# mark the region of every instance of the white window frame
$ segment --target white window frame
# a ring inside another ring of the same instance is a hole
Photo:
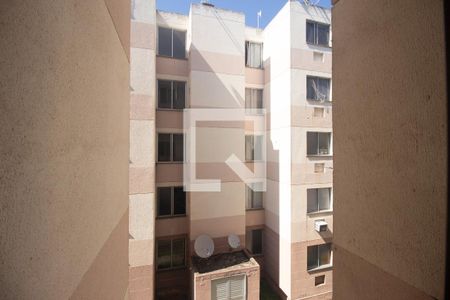
[[[186,248],[187,244],[187,238],[182,236],[178,236],[178,237],[156,239],[156,257],[155,255],[156,261],[156,267],[157,271],[162,271],[171,270],[182,269],[186,267],[187,261],[187,253]],[[158,261],[159,255],[159,242],[162,241],[170,241],[171,247],[171,251],[170,255],[171,261],[171,266],[168,268],[160,268],[159,265]],[[184,240],[184,265],[177,266],[173,267],[173,242],[177,240]]]
[[[175,214],[175,206],[174,208],[175,202],[175,188],[183,188],[183,186],[158,186],[157,189],[157,218],[166,218],[177,217],[186,216],[187,214],[187,207],[186,203],[187,201],[187,195],[185,192],[185,200],[184,198],[185,204],[185,213],[183,214]],[[163,188],[170,188],[171,194],[170,200],[171,210],[170,214],[166,215],[161,215],[159,214],[160,202],[160,189],[162,189]]]
[[[328,157],[333,155],[333,137],[332,132],[326,131],[327,132],[315,131],[308,131],[306,135],[306,152],[307,156],[313,156],[311,157],[318,156]],[[320,145],[319,134],[329,134],[330,136],[330,140],[328,152],[330,153],[326,154],[320,154]],[[313,133],[317,134],[317,153],[315,154],[309,154],[308,151],[308,133]]]
[[[307,270],[308,272],[332,267],[333,265],[333,255],[332,244],[331,242],[327,242],[327,243],[315,245],[308,246],[307,248],[311,247],[315,247],[317,251],[317,267],[312,268],[308,268],[308,256],[307,259]],[[319,250],[320,246],[324,246],[325,245],[329,245],[330,249],[330,260],[329,264],[320,265],[320,252]]]
[[[176,29],[169,27],[161,26],[157,26],[158,33],[158,42],[157,46],[158,56],[174,58],[175,59],[186,59],[187,57],[186,52],[187,32],[188,31]],[[159,38],[160,40],[159,33],[159,28],[171,29],[171,55],[161,54],[159,51]],[[180,58],[181,57],[174,57],[174,31],[184,33],[185,39],[184,52],[184,56]]]
[[[307,191],[307,214],[315,214],[331,212],[333,211],[333,191],[332,187],[321,187],[319,188],[308,188]],[[319,191],[317,191],[322,189],[328,189],[329,191],[329,209],[326,209],[320,210],[319,205]],[[308,211],[308,190],[317,190],[316,195],[317,193],[317,196],[315,200],[317,203],[317,210],[309,212]]]
[[[332,101],[332,82],[331,78],[327,77],[311,75],[307,75],[306,78],[306,99],[315,103],[319,102],[326,103],[331,103]],[[328,100],[313,99],[309,98],[308,95],[308,79],[316,80],[319,79],[324,80],[328,80],[329,82]]]
[[[186,108],[187,88],[187,83],[188,82],[179,80],[165,79],[160,78],[158,79],[157,80],[157,106],[158,110],[182,110]],[[160,81],[170,82],[171,90],[170,102],[171,102],[170,108],[168,108],[160,107],[160,92],[159,85]],[[174,108],[174,82],[181,83],[185,84],[184,85],[185,92],[184,95],[184,101],[183,99],[184,104],[184,108]]]
[[[247,276],[243,274],[241,275],[237,275],[229,277],[216,279],[215,280],[211,280],[211,300],[238,300],[247,299]],[[234,280],[242,281],[242,285],[243,287],[242,291],[240,295],[232,296],[231,293],[231,281]],[[225,284],[226,286],[226,295],[223,296],[225,297],[217,298],[215,294],[216,294],[217,286],[219,284]]]
[[[157,134],[156,147],[157,151],[156,152],[156,161],[159,163],[183,163],[185,159],[185,135],[182,133],[176,133],[170,132],[172,133],[166,132],[158,132]],[[170,135],[170,160],[166,161],[160,161],[159,158],[159,135],[161,134],[166,134]],[[183,160],[179,161],[174,161],[173,156],[173,146],[174,148],[173,137],[175,135],[182,135],[183,137],[183,146],[182,144],[183,150]]]
[[[264,45],[262,42],[258,42],[246,40],[245,43],[245,61],[245,66],[249,68],[262,69],[264,68],[264,60],[263,56],[264,50]],[[260,66],[253,66],[249,65],[248,60],[249,62],[248,56],[249,58],[249,49],[248,45],[249,45],[252,44],[259,45],[261,48],[261,55]]]
[[[311,45],[321,47],[331,48],[331,26],[330,24],[316,21],[307,19],[305,25],[305,40],[308,45]],[[323,25],[328,26],[328,43],[326,44],[319,44],[318,39],[319,41],[318,29],[318,25]],[[314,43],[310,43],[307,38],[308,23],[313,24],[314,26]]]
[[[256,191],[250,187],[246,185],[246,209],[249,210],[259,210],[264,209],[264,195],[262,191]],[[255,207],[254,202],[254,193],[261,193],[261,207]],[[255,186],[253,185],[260,184],[264,184],[261,182],[258,182],[254,183],[250,183],[250,185]]]

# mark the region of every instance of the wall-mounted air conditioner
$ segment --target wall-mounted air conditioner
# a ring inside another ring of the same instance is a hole
[[[326,232],[328,229],[328,224],[323,220],[316,220],[315,223],[315,230],[320,233],[321,232]]]

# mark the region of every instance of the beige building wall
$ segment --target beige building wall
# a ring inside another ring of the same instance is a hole
[[[189,29],[190,103],[190,108],[244,108],[245,88],[245,15],[203,5],[192,4],[190,13]],[[235,154],[241,161],[245,161],[245,139],[244,122],[205,122],[197,125],[195,145],[196,165],[199,179],[222,179],[221,192],[210,192],[206,191],[190,193],[190,232],[191,248],[196,238],[202,234],[207,234],[215,240],[216,244],[215,253],[229,251],[225,240],[229,234],[235,234],[241,237],[241,244],[245,246],[245,185],[239,177],[226,175],[229,171],[229,167],[224,163],[230,155]]]
[[[335,192],[334,254],[334,299],[444,299],[445,245],[447,214],[447,167],[448,163],[446,74],[443,1],[393,1],[389,2],[362,0],[340,0],[333,7],[334,49],[333,69],[334,87]]]
[[[130,146],[129,169],[130,174],[129,203],[130,210],[129,221],[129,299],[153,299],[154,291],[154,272],[155,202],[155,114],[156,80],[155,76],[156,34],[156,9],[154,0],[133,0],[131,8],[131,74],[130,91],[131,95],[130,102]]]
[[[129,76],[129,25],[130,1],[76,1],[72,0],[54,1],[33,0],[5,2],[0,3],[1,32],[0,89],[0,221],[0,299],[125,299],[128,282],[128,252],[127,248],[128,222],[128,202]]]

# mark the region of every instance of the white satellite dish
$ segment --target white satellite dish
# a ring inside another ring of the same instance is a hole
[[[201,235],[196,238],[194,245],[194,248],[197,255],[202,258],[207,258],[211,256],[213,254],[214,250],[214,243],[212,239],[207,235]]]
[[[228,243],[231,248],[236,249],[240,247],[240,239],[237,235],[233,234],[230,234],[228,237]]]

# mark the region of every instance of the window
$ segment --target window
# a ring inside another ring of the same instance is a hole
[[[252,254],[257,255],[262,254],[263,241],[263,230],[261,229],[256,229],[254,230],[248,230],[246,234],[246,246],[247,248]]]
[[[158,108],[171,109],[185,109],[185,93],[186,83],[178,81],[158,80]]]
[[[176,58],[185,58],[186,56],[185,44],[186,40],[186,32],[182,31],[175,30],[170,28],[158,27],[158,54],[161,55]]]
[[[158,162],[179,162],[183,161],[184,152],[183,143],[183,134],[173,134],[160,133],[158,136]]]
[[[325,275],[320,275],[322,276],[316,276],[315,279],[315,286],[317,286],[321,285],[325,283]]]
[[[246,161],[259,161],[263,159],[263,136],[261,135],[256,136],[252,135],[246,135],[245,138],[245,155]]]
[[[307,189],[307,213],[311,213],[323,211],[327,211],[331,210],[331,188],[317,188],[313,189]]]
[[[263,192],[259,190],[262,190],[262,183],[250,183],[251,187],[247,186],[246,187],[246,205],[247,209],[259,209],[263,208]]]
[[[331,133],[329,132],[307,132],[307,155],[331,155]]]
[[[325,165],[324,163],[315,163],[314,166],[314,173],[324,173]]]
[[[246,66],[254,68],[263,68],[263,44],[246,41],[245,52],[245,62]]]
[[[263,108],[263,90],[261,89],[256,89],[246,88],[245,93],[246,91],[245,98],[245,104],[246,112],[252,113],[253,114],[257,114],[261,112],[260,110]]]
[[[330,37],[330,25],[307,20],[306,25],[306,41],[308,44],[329,47]]]
[[[176,239],[171,239],[157,240],[157,269],[160,270],[178,268],[185,266],[185,238],[174,238]]]
[[[325,101],[330,102],[330,89],[331,81],[329,78],[325,78],[312,76],[307,76],[307,99],[309,100],[316,101],[320,101],[324,102]]]
[[[225,278],[217,279],[211,281],[211,300],[243,300],[247,299],[246,294],[246,275],[241,275]]]
[[[307,247],[307,270],[312,270],[321,267],[331,266],[331,243],[327,243],[327,244],[316,245]]]
[[[186,194],[183,189],[183,187],[159,187],[157,190],[157,213],[158,217],[171,216],[177,216],[186,215]]]

